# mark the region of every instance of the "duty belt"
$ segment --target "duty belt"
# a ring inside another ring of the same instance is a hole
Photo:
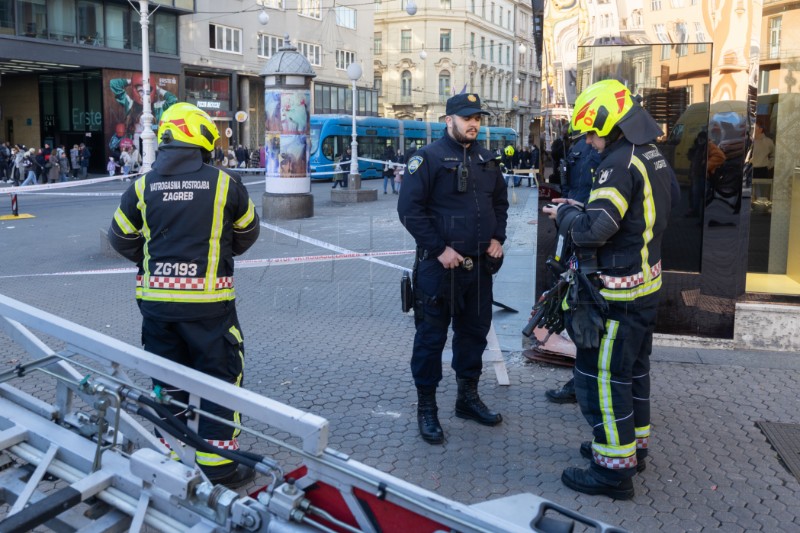
[[[467,256],[465,256],[460,266],[464,269],[468,271],[471,271],[477,263],[477,260]]]
[[[191,277],[177,277],[149,276],[148,288],[161,289],[196,290],[205,290],[205,278]],[[214,289],[224,289],[233,287],[233,276],[216,278]],[[143,275],[137,275],[136,280],[137,287],[144,287]]]
[[[645,282],[643,271],[629,276],[618,277],[603,275],[599,276],[602,281],[605,288],[610,289],[628,289],[639,286]],[[662,273],[661,260],[654,265],[650,267],[650,279],[656,278]]]

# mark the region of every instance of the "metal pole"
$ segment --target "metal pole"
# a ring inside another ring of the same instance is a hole
[[[149,27],[148,0],[139,0],[142,50],[142,64],[143,94],[142,98],[143,108],[142,117],[143,127],[143,131],[141,135],[143,153],[141,171],[144,173],[149,171],[155,159],[156,136],[152,129],[154,117],[152,113],[151,100],[150,66],[149,47]]]
[[[357,127],[356,123],[357,101],[357,92],[356,81],[355,78],[352,82],[352,130],[351,153],[350,171],[349,186],[359,189],[356,177],[358,174],[358,158]]]

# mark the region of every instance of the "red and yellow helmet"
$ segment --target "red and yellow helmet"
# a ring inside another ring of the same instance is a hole
[[[166,144],[173,146],[197,147],[210,152],[214,149],[214,145],[220,136],[218,129],[209,115],[192,104],[181,102],[172,105],[162,114],[158,129],[158,135],[159,145]]]
[[[623,84],[616,80],[604,80],[592,84],[580,94],[576,100],[570,125],[573,136],[593,132],[602,137],[607,136],[615,126],[628,116],[635,105],[630,92]]]

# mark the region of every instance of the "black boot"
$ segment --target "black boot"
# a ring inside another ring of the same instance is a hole
[[[238,464],[234,469],[221,476],[213,472],[207,473],[210,482],[216,485],[223,485],[231,489],[238,488],[249,483],[255,479],[255,470],[242,464]]]
[[[478,379],[465,379],[457,378],[458,391],[455,412],[457,417],[473,420],[483,425],[494,426],[502,422],[502,416],[498,413],[492,412],[488,408],[481,400],[478,394]]]
[[[593,460],[593,453],[591,445],[591,441],[583,441],[580,447],[580,455],[586,459]],[[643,472],[646,468],[646,459],[643,457],[639,458],[637,453],[637,461],[636,472],[639,473]]]
[[[622,480],[616,483],[610,483],[601,479],[590,469],[582,469],[573,467],[569,467],[562,474],[561,480],[563,484],[572,489],[579,492],[592,495],[604,495],[614,499],[627,500],[634,497],[634,490],[632,481],[630,478]]]
[[[545,394],[549,401],[555,403],[572,403],[577,402],[575,393],[574,378],[568,381],[561,389],[551,389],[546,391]]]
[[[444,440],[443,431],[437,416],[438,410],[436,402],[436,385],[417,386],[418,402],[417,416],[420,435],[425,441],[431,444],[442,444]]]

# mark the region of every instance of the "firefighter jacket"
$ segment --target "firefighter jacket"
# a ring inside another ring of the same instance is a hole
[[[492,238],[503,244],[505,240],[508,208],[507,188],[496,156],[476,141],[466,148],[446,133],[444,137],[420,149],[409,159],[398,203],[398,213],[401,222],[415,239],[423,257],[437,258],[449,246],[463,256],[476,257],[482,255],[487,249]]]
[[[161,147],[153,170],[140,177],[124,192],[108,233],[111,246],[139,267],[136,283],[136,297],[143,315],[160,320],[196,320],[223,316],[234,309],[234,256],[244,253],[258,238],[260,226],[254,205],[239,177],[229,172],[203,163],[200,149]]]
[[[595,178],[584,213],[574,217],[570,231],[576,247],[597,249],[597,264],[604,287],[601,293],[607,300],[631,300],[659,290],[661,283],[661,240],[668,221],[677,184],[674,173],[654,144],[635,145],[622,137],[601,153],[602,159],[595,172]],[[558,209],[557,220],[559,224],[574,216],[575,206]]]

